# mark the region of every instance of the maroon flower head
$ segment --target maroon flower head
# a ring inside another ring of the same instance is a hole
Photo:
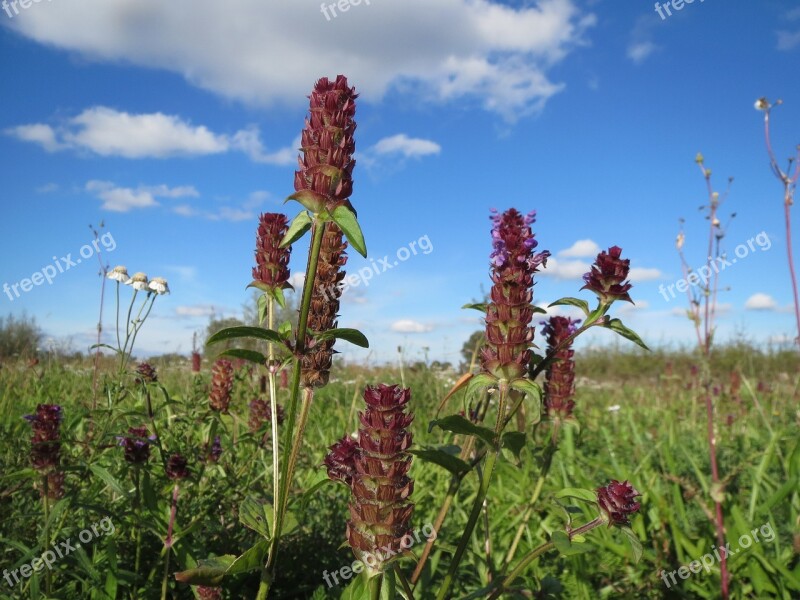
[[[231,362],[225,359],[218,359],[212,369],[212,389],[210,393],[210,407],[214,410],[220,412],[227,413],[231,398],[231,394],[233,383],[234,370]]]
[[[174,453],[168,459],[166,467],[166,473],[168,478],[178,481],[189,477],[188,463],[186,458],[178,453]]]
[[[330,451],[324,461],[329,478],[334,481],[341,481],[350,486],[352,483],[352,479],[356,472],[355,467],[355,456],[358,450],[358,442],[346,434],[343,438],[330,447]]]
[[[137,383],[141,382],[148,383],[154,383],[158,380],[156,371],[154,367],[147,362],[143,362],[138,365],[136,369],[136,373],[138,376]]]
[[[59,465],[61,448],[60,427],[62,419],[62,407],[54,404],[39,404],[34,414],[23,417],[30,422],[33,432],[31,439],[31,446],[30,457],[33,467],[38,470],[53,470]]]
[[[130,427],[128,430],[128,436],[118,437],[119,443],[124,449],[124,457],[126,461],[135,464],[142,464],[148,461],[150,454],[150,442],[155,440],[155,436],[148,436],[148,432],[146,427]]]
[[[414,416],[405,412],[410,398],[410,390],[394,386],[380,385],[365,388],[364,398],[368,408],[359,415],[361,424],[357,448],[343,440],[333,447],[336,457],[330,460],[334,467],[333,476],[350,483],[352,497],[347,532],[348,541],[357,558],[380,572],[392,554],[402,552],[402,541],[409,532],[409,523],[414,507],[409,499],[413,489],[413,482],[407,475],[411,465],[411,458],[406,451],[411,444],[412,436],[407,430]]]
[[[202,586],[198,586],[196,591],[198,596],[200,600],[222,600],[222,593],[220,589],[211,587]]]
[[[493,223],[492,232],[493,250],[490,256],[492,271],[491,277],[493,284],[490,295],[491,301],[486,312],[486,344],[481,351],[483,370],[497,377],[512,380],[524,375],[531,357],[530,347],[532,343],[534,332],[530,326],[533,316],[533,277],[540,267],[545,265],[550,252],[534,253],[538,243],[535,239],[530,226],[535,220],[535,211],[524,216],[514,209],[510,209],[501,215],[494,213],[491,218]]]
[[[601,301],[607,304],[617,300],[623,300],[633,303],[628,293],[632,286],[627,280],[630,268],[630,259],[620,259],[622,250],[619,246],[614,246],[605,251],[600,251],[590,271],[583,276],[585,284],[581,289],[588,289],[595,293]]]
[[[192,364],[192,372],[197,373],[201,371],[201,366],[202,358],[199,352],[193,351],[191,356]]]
[[[291,253],[291,247],[280,248],[280,243],[288,229],[288,221],[285,215],[278,213],[265,213],[260,215],[255,254],[256,265],[253,269],[252,274],[254,281],[273,289],[283,288],[287,284],[289,277],[289,270],[288,266]]]
[[[271,423],[271,407],[269,402],[258,398],[256,398],[249,403],[249,410],[250,412],[248,422],[249,428],[252,433],[258,432],[263,427]],[[279,404],[277,404],[277,420],[278,424],[282,424],[285,417],[284,408]]]
[[[575,404],[573,400],[575,389],[575,372],[574,352],[571,342],[564,344],[575,332],[580,321],[560,316],[553,316],[545,323],[541,333],[546,336],[548,345],[548,355],[561,346],[559,350],[554,353],[554,357],[547,369],[544,390],[544,406],[550,418],[563,420],[571,417]]]
[[[299,169],[295,174],[295,191],[304,193],[317,207],[331,210],[340,205],[349,205],[349,199],[353,188],[352,174],[355,163],[353,156],[355,149],[354,133],[356,128],[354,116],[356,108],[355,101],[358,96],[343,75],[339,75],[334,82],[325,77],[317,81],[310,96],[309,115],[300,139],[303,157],[299,159]]]
[[[620,525],[630,525],[629,516],[639,510],[640,504],[634,500],[635,498],[642,495],[627,481],[621,483],[613,479],[607,486],[598,488],[596,491],[598,504],[600,508],[607,516],[609,520],[609,524]]]

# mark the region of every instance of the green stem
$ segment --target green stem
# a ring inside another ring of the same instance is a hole
[[[369,580],[369,596],[370,600],[380,600],[381,594],[381,590],[384,576],[381,572],[381,574]]]
[[[43,533],[44,541],[43,548],[49,548],[50,544],[49,518],[50,514],[49,507],[49,483],[47,473],[43,477],[43,493],[44,528]],[[50,569],[48,568],[45,574],[45,589],[48,599],[51,595],[52,591],[52,575]]]
[[[480,482],[480,486],[477,494],[467,523],[442,585],[437,596],[437,600],[444,600],[449,597],[449,591],[455,579],[455,575],[478,520],[481,515],[484,501],[488,491],[499,452],[500,435],[505,423],[505,414],[506,400],[508,393],[508,386],[506,382],[500,381],[498,410],[496,423],[494,444],[486,459]]]
[[[141,313],[147,303],[147,297],[145,300],[137,315],[136,323],[130,345],[128,352],[128,360],[126,360],[126,365],[132,354],[134,347],[136,338],[140,329],[148,317],[154,304],[157,294],[153,293],[146,313],[143,318],[140,319]]]
[[[140,506],[140,479],[141,475],[139,466],[134,466],[134,482],[135,486],[134,507],[134,518],[136,525],[136,541],[134,579],[134,584],[132,598],[135,600],[138,594],[139,575],[141,554],[141,529]]]
[[[272,443],[273,463],[273,523],[277,522],[279,517],[278,500],[280,491],[279,458],[278,419],[276,393],[276,375],[274,371],[274,345],[270,342],[268,345],[268,374],[271,416]],[[274,299],[272,295],[268,295],[268,326],[270,330],[274,330]]]
[[[276,568],[277,552],[283,524],[284,510],[291,482],[290,464],[292,448],[300,443],[299,437],[294,435],[294,431],[297,414],[301,375],[301,366],[300,357],[304,354],[308,321],[308,317],[323,237],[326,226],[324,222],[317,219],[312,227],[312,239],[307,266],[295,346],[295,356],[293,362],[293,375],[284,433],[284,443],[280,477],[279,494],[275,501],[278,506],[277,518],[274,525],[274,531],[267,561],[261,572],[260,583],[256,600],[266,600]]]

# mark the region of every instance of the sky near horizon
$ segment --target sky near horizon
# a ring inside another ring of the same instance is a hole
[[[781,161],[793,155],[800,138],[800,5],[788,0],[739,3],[703,0],[658,10],[652,2],[595,0],[490,1],[486,0],[342,0],[345,11],[314,0],[271,1],[21,0],[0,4],[0,139],[3,218],[0,222],[0,314],[33,315],[51,342],[85,351],[94,340],[100,297],[99,265],[88,224],[104,224],[99,245],[103,262],[168,278],[172,294],[159,298],[137,341],[137,355],[191,351],[193,332],[203,332],[210,316],[239,316],[248,298],[258,213],[282,211],[293,217],[299,205],[282,203],[293,190],[293,172],[311,88],[318,77],[345,74],[358,91],[354,202],[366,237],[369,260],[351,251],[347,272],[382,272],[344,294],[339,325],[361,328],[372,342],[370,351],[336,343],[346,360],[393,361],[400,345],[408,357],[458,361],[463,341],[481,326],[479,313],[459,308],[489,290],[490,208],[536,211],[535,236],[553,257],[537,280],[534,302],[544,305],[564,295],[591,299],[580,281],[598,251],[617,244],[631,261],[634,306],[615,307],[617,315],[652,345],[691,346],[694,333],[685,315],[686,295],[664,292],[682,277],[675,241],[681,216],[686,218],[684,250],[697,266],[704,260],[708,228],[697,208],[707,202],[705,183],[694,159],[702,151],[715,189],[724,193],[729,175],[735,178],[721,211],[724,223],[735,212],[724,239],[731,262],[722,271],[718,339],[746,338],[758,344],[784,344],[795,335],[781,189],[769,168],[757,98],[784,99],[773,112],[773,145]],[[109,285],[104,314],[105,341],[113,343],[114,287]],[[293,249],[293,281],[303,280],[307,237]],[[617,343],[612,332],[600,331],[588,343]],[[38,272],[38,285],[18,286]]]

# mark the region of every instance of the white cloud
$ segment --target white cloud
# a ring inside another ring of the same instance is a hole
[[[71,149],[86,151],[105,157],[116,156],[130,159],[202,156],[238,151],[242,152],[255,162],[278,165],[289,165],[296,159],[297,151],[290,147],[270,153],[264,148],[258,128],[243,129],[232,136],[214,133],[205,126],[195,126],[177,116],[160,113],[132,114],[101,106],[85,109],[81,114],[66,121],[55,127],[44,124],[30,124],[5,129],[7,134],[28,142],[37,143],[49,152]]]
[[[394,89],[418,100],[448,102],[471,100],[511,121],[541,109],[548,99],[563,89],[563,84],[550,82],[548,72],[578,47],[587,45],[586,33],[596,22],[594,15],[582,13],[575,0],[543,0],[517,8],[491,0],[410,0],[364,4],[328,22],[316,4],[304,2],[265,2],[261,0],[195,0],[192,4],[192,33],[187,35],[185,6],[179,3],[132,0],[83,0],[79,10],[68,3],[53,3],[44,10],[31,11],[7,25],[24,36],[48,46],[71,51],[91,61],[129,64],[179,73],[194,86],[260,107],[278,102],[298,106],[319,74],[347,73],[366,101],[375,102]],[[391,27],[377,27],[377,23],[391,23]]]
[[[219,311],[212,305],[189,305],[187,306],[178,306],[175,310],[175,314],[180,317],[188,317],[192,318],[209,317]]]
[[[572,280],[581,279],[583,275],[591,270],[591,264],[580,260],[561,260],[551,257],[547,259],[547,267],[541,271],[541,275],[554,277],[560,280]]]
[[[433,327],[429,325],[425,325],[417,321],[406,319],[396,321],[391,324],[391,330],[400,333],[422,333],[431,331]]]
[[[420,157],[433,154],[439,154],[441,151],[441,146],[437,143],[430,140],[419,138],[410,138],[405,134],[399,134],[381,139],[378,143],[373,146],[372,151],[379,155],[396,154],[400,154],[407,158],[415,157]]]
[[[756,293],[748,298],[745,303],[745,308],[748,310],[754,310],[771,311],[777,309],[777,302],[769,295],[762,293]]]
[[[51,193],[55,192],[59,190],[59,185],[53,182],[40,186],[36,188],[36,192],[43,194]]]
[[[777,32],[777,49],[783,51],[789,51],[800,45],[800,31],[796,31],[794,32],[782,30]]]
[[[628,58],[638,65],[642,64],[658,47],[652,42],[648,41],[642,42],[634,42],[629,45],[627,49],[627,54]]]
[[[642,282],[662,279],[664,275],[658,268],[654,268],[632,267],[629,272],[629,279],[633,282]]]
[[[578,240],[569,248],[558,252],[558,256],[566,258],[583,258],[590,257],[594,258],[601,250],[597,243],[590,239],[583,240]]]
[[[92,180],[86,183],[85,189],[103,201],[101,208],[116,212],[127,212],[134,209],[158,206],[157,197],[175,198],[200,196],[193,186],[183,186],[175,188],[170,188],[165,185],[153,186],[141,186],[137,188],[119,187],[108,181]]]

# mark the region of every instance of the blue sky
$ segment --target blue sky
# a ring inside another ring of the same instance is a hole
[[[354,204],[358,210],[372,260],[391,256],[414,241],[427,248],[344,295],[339,326],[361,327],[373,343],[370,352],[340,347],[348,361],[389,361],[402,344],[410,355],[457,361],[462,342],[480,326],[476,313],[458,308],[488,290],[489,209],[537,210],[536,236],[555,258],[536,286],[537,304],[578,293],[580,278],[599,249],[618,244],[632,261],[635,307],[619,314],[651,344],[691,345],[693,329],[684,316],[685,296],[666,301],[658,290],[682,277],[675,245],[679,217],[687,217],[685,250],[697,264],[704,259],[707,229],[697,208],[707,200],[703,179],[693,157],[701,150],[721,191],[729,175],[736,179],[721,214],[737,213],[726,238],[728,252],[762,232],[770,239],[723,271],[719,338],[743,334],[759,343],[780,342],[794,335],[780,185],[770,172],[763,142],[763,118],[752,105],[761,96],[785,101],[773,114],[775,153],[787,159],[800,139],[800,9],[791,0],[738,3],[696,0],[662,19],[651,2],[580,1],[494,2],[483,0],[367,0],[327,19],[318,1],[196,0],[190,4],[144,0],[57,0],[26,3],[0,11],[0,139],[3,217],[0,224],[0,283],[16,284],[92,241],[88,224],[106,223],[105,262],[169,279],[172,295],[160,298],[137,343],[140,353],[189,352],[193,332],[204,330],[210,314],[236,316],[247,299],[258,212],[298,210],[281,202],[292,190],[293,172],[310,89],[317,78],[345,73],[359,92]],[[93,339],[100,294],[97,259],[93,256],[13,299],[0,294],[0,313],[33,314],[49,338],[85,350]],[[302,273],[307,239],[294,249],[293,271]],[[107,295],[105,327],[111,333],[114,297]],[[370,264],[351,255],[350,273]],[[611,333],[601,332],[590,343],[612,342]]]

